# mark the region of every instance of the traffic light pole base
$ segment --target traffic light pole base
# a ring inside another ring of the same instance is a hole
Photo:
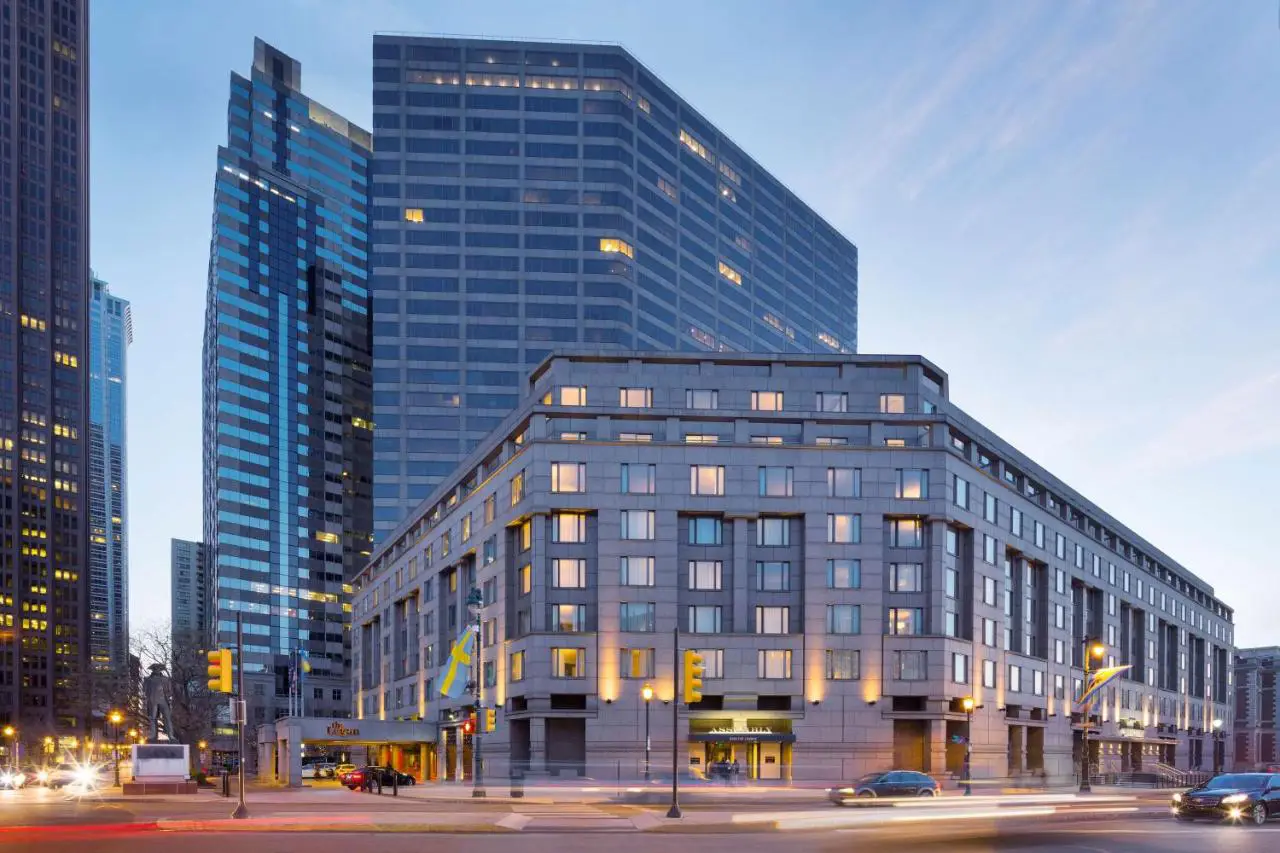
[[[483,788],[477,788],[472,789],[471,793],[471,797],[477,799],[482,798],[486,798],[487,794],[486,790]]]
[[[242,802],[237,805],[231,816],[232,819],[246,819],[250,816],[246,804]]]
[[[666,817],[670,819],[675,819],[683,817],[681,811],[677,804],[672,804],[667,813],[666,812]]]

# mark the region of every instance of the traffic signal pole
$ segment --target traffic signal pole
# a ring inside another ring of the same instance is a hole
[[[665,817],[672,819],[682,817],[678,799],[678,711],[681,683],[680,672],[679,631],[678,622],[673,631],[673,663],[672,724],[672,794],[671,805]]]
[[[234,819],[246,819],[249,815],[245,801],[245,741],[244,730],[247,713],[246,693],[245,689],[242,615],[237,611],[236,643],[237,687],[239,706],[236,716],[239,757],[238,763],[239,801],[231,816]]]

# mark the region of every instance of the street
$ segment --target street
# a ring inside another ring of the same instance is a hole
[[[684,851],[694,844],[700,852],[771,853],[784,845],[791,851],[832,851],[896,849],[920,853],[1028,853],[1042,850],[1057,853],[1205,853],[1270,853],[1280,848],[1280,825],[1260,829],[1203,825],[1186,826],[1169,823],[1130,825],[1114,822],[1099,822],[1052,828],[992,828],[973,830],[961,838],[941,827],[930,837],[903,838],[897,831],[799,833],[780,836],[776,834],[688,835],[652,833],[604,837],[607,833],[544,833],[521,837],[519,846],[530,853],[596,853],[606,844],[612,853],[647,853],[651,851]],[[504,836],[468,834],[450,835],[380,834],[374,839],[343,834],[172,834],[153,830],[117,832],[63,828],[44,828],[17,837],[0,835],[0,849],[52,853],[90,849],[97,853],[166,853],[180,846],[185,853],[223,853],[232,846],[240,853],[287,853],[344,848],[377,849],[378,853],[419,853],[428,845],[434,853],[509,853],[513,839]]]

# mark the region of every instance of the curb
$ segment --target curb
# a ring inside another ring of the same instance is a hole
[[[155,822],[155,827],[161,832],[184,833],[228,833],[232,832],[265,833],[422,833],[449,834],[509,834],[516,831],[498,825],[488,824],[408,823],[391,823],[366,822],[354,823],[294,822],[273,822],[269,819],[257,820],[171,820],[163,819]]]

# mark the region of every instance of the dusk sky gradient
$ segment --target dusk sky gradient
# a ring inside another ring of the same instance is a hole
[[[201,537],[201,354],[216,147],[225,141],[229,72],[249,73],[255,35],[302,61],[304,92],[363,126],[370,127],[371,34],[376,31],[619,42],[860,247],[860,352],[921,353],[950,373],[952,400],[1207,582],[1236,612],[1238,645],[1280,645],[1280,305],[1280,41],[1276,0],[1135,2],[782,0],[587,2],[376,0],[98,0],[91,4],[92,265],[134,309],[135,339],[128,358],[130,616],[135,630],[169,619],[169,539]]]

